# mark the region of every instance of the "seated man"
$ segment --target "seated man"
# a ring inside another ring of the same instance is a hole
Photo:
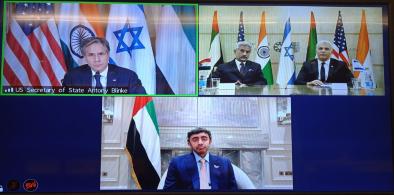
[[[341,61],[331,58],[332,48],[332,44],[328,41],[322,40],[317,43],[316,48],[318,58],[308,62],[304,62],[304,63],[299,73],[295,82],[296,85],[311,85],[320,86],[326,83],[346,83],[351,86],[351,78],[353,78],[353,75],[345,63]]]
[[[114,65],[108,64],[109,60],[109,52],[110,50],[108,41],[103,38],[95,37],[90,37],[82,40],[81,49],[83,55],[87,62],[87,63],[71,70],[65,74],[62,84],[66,89],[68,93],[72,93],[71,88],[87,88],[94,89],[92,93],[119,93],[118,91],[112,91],[112,89],[124,89],[120,93],[139,94],[146,94],[145,90],[140,81],[136,73],[131,70]]]
[[[266,85],[267,83],[266,79],[264,78],[262,73],[261,66],[257,63],[248,60],[252,48],[251,44],[245,41],[237,42],[237,46],[234,51],[235,55],[235,59],[227,63],[219,65],[213,72],[211,78],[220,78],[220,83],[230,83],[252,85]]]
[[[168,170],[163,190],[189,189],[190,190],[209,189],[216,190],[220,189],[225,190],[236,190],[237,186],[231,162],[226,158],[213,155],[208,152],[212,140],[210,131],[203,128],[197,128],[187,133],[188,138],[187,141],[192,151],[190,154],[179,156],[171,160]]]

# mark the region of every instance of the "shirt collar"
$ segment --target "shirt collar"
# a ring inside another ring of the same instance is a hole
[[[241,63],[241,61],[240,61],[236,59],[235,58],[236,65],[239,67]],[[246,62],[242,62],[245,64],[246,66]]]
[[[236,67],[237,65],[238,70],[241,70],[241,62],[239,60],[235,59]],[[242,62],[244,63],[245,66],[246,64],[246,62]]]
[[[328,60],[324,61],[326,67],[327,66],[330,64],[330,57]],[[321,65],[323,61],[322,61],[318,59],[318,64]]]
[[[201,155],[200,157],[196,152],[193,151],[193,153],[195,157],[197,163],[199,163],[202,158],[201,159]],[[209,157],[210,155],[208,151],[204,158],[206,162],[209,162]]]
[[[100,72],[100,76],[107,77],[108,71],[108,65],[104,70],[103,72]],[[92,75],[93,76],[97,73],[95,71],[91,69]]]

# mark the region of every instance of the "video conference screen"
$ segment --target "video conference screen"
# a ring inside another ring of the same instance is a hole
[[[193,3],[67,2],[34,2],[6,1],[2,4],[1,108],[0,149],[0,192],[131,192],[236,192],[241,193],[294,192],[394,192],[393,177],[392,82],[389,37],[390,18],[389,3],[373,4],[275,4]]]
[[[119,4],[101,3],[97,4],[87,3],[37,3],[9,2],[5,1],[4,6],[4,24],[3,28],[4,36],[3,42],[4,54],[2,61],[2,91],[4,95],[13,94],[24,95],[41,94],[45,95],[62,94],[128,94],[149,95],[162,94],[195,95],[197,29],[196,24],[196,4],[182,5],[160,4],[148,5],[125,3]],[[171,49],[167,46],[171,42]]]

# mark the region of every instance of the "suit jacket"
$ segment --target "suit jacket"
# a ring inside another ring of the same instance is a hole
[[[199,190],[200,188],[199,176],[198,167],[193,153],[180,156],[173,159],[170,163],[168,170],[167,175],[163,189],[172,190],[176,189],[180,189]],[[231,163],[228,159],[213,155],[209,154],[209,160],[210,158],[209,167],[211,186],[211,190],[236,190],[237,186],[235,178],[233,169]]]
[[[115,65],[110,64],[108,65],[107,82],[107,89],[116,88],[124,88],[128,89],[128,94],[147,94],[139,79],[136,73],[128,69],[120,67]],[[91,68],[86,64],[75,68],[71,69],[64,77],[62,84],[66,87],[79,87],[88,88],[92,87],[92,75]],[[111,93],[111,91],[108,92]]]
[[[213,72],[211,77],[214,78],[220,78],[220,82],[225,83],[235,83],[238,79],[241,83],[245,84],[250,85],[266,85],[267,83],[266,79],[262,76],[261,66],[257,63],[247,60],[245,64],[245,65],[247,69],[247,73],[243,76],[238,69],[236,64],[235,59],[227,63],[223,64],[222,64],[217,67],[216,71]]]
[[[344,62],[331,58],[330,61],[329,67],[328,76],[326,80],[327,83],[346,83],[351,86],[351,78],[353,78],[353,75]],[[308,82],[318,79],[318,63],[317,58],[313,60],[308,62],[304,62],[303,66],[298,74],[295,84],[300,85],[304,85]]]

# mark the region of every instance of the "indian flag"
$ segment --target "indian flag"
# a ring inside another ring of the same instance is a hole
[[[265,18],[265,12],[263,12],[261,16],[260,32],[259,34],[257,52],[255,62],[260,64],[262,69],[262,73],[267,82],[268,86],[273,84],[273,79],[271,63],[267,37],[266,33]]]
[[[131,177],[135,182],[138,189],[156,189],[160,181],[161,165],[159,134],[159,130],[152,97],[137,97],[136,96],[132,113],[132,117],[127,137],[126,148],[130,163],[131,167]]]
[[[61,3],[59,12],[56,16],[56,20],[57,18],[61,45],[68,69],[81,65],[86,63],[82,55],[80,48],[81,40],[88,37],[104,37],[105,25],[105,21],[101,21],[97,4]]]
[[[361,24],[358,42],[357,46],[357,50],[356,58],[360,63],[363,67],[366,72],[368,72],[371,77],[372,81],[375,81],[373,72],[372,61],[370,53],[369,40],[367,26],[366,21],[365,10],[362,10],[362,15]],[[354,77],[358,77],[360,72],[358,71],[354,71]],[[373,88],[376,88],[376,84],[377,83],[373,82],[374,84]]]

